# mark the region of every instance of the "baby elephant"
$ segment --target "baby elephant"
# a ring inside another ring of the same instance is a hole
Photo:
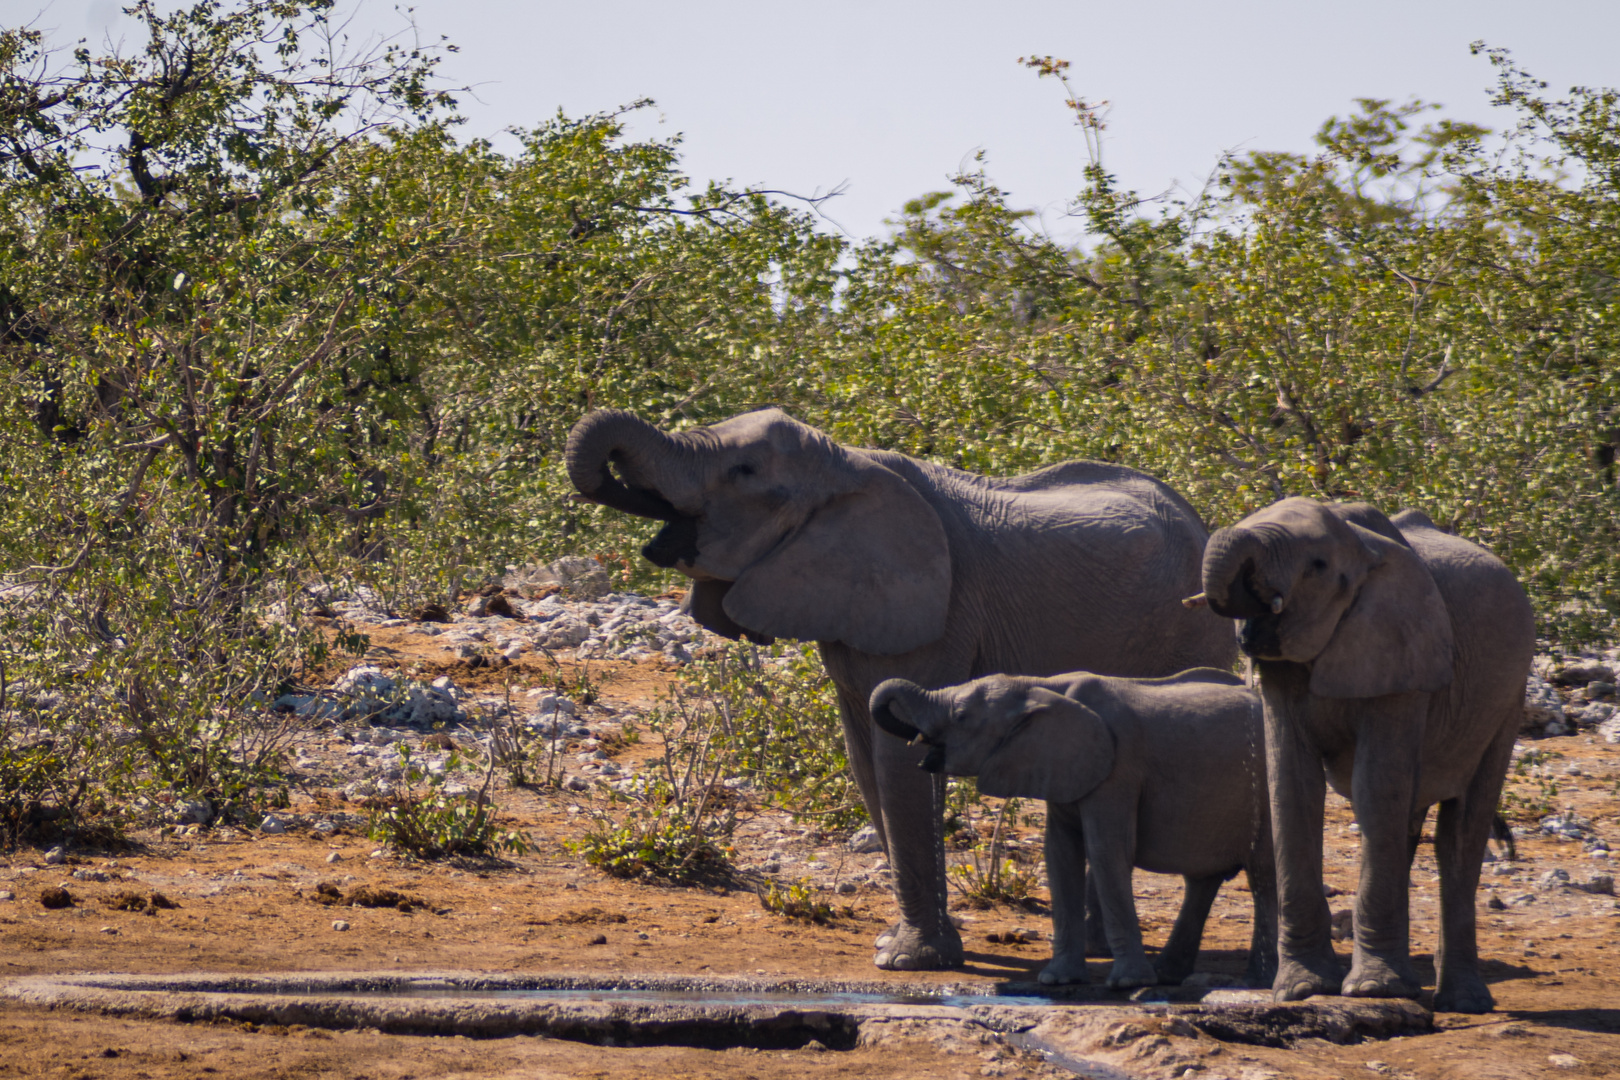
[[[871,716],[888,733],[931,745],[924,769],[977,778],[978,789],[987,795],[1048,800],[1045,852],[1054,923],[1054,956],[1039,977],[1044,984],[1086,982],[1084,927],[1087,860],[1092,869],[1114,963],[1106,985],[1121,988],[1180,982],[1192,973],[1207,916],[1222,882],[1246,869],[1255,908],[1247,978],[1251,985],[1270,986],[1277,964],[1275,888],[1260,702],[1234,676],[1208,667],[1157,680],[1104,677],[1082,672],[1043,678],[995,675],[932,692],[899,678],[880,684],[871,696]],[[1146,960],[1132,895],[1132,867],[1184,876],[1185,899],[1156,967]]]

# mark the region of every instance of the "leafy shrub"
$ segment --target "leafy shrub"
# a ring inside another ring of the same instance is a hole
[[[965,905],[977,908],[987,908],[1000,904],[1025,904],[1040,880],[1036,867],[1022,865],[1015,858],[1005,855],[1002,840],[1003,827],[1009,817],[1016,821],[1019,804],[1017,799],[1008,799],[997,812],[994,828],[989,841],[974,844],[968,853],[968,861],[951,866],[948,871],[949,880],[958,890]]]
[[[705,881],[724,877],[729,871],[729,856],[717,838],[730,832],[712,818],[699,817],[671,797],[670,789],[662,781],[653,784],[617,815],[601,810],[592,811],[590,825],[580,840],[569,842],[570,849],[591,864],[614,877],[681,882]]]
[[[681,675],[689,696],[715,712],[715,750],[724,758],[723,776],[744,778],[773,805],[791,812],[796,819],[813,818],[825,829],[855,829],[868,817],[848,768],[846,747],[832,683],[812,647],[777,644],[766,648],[743,643],[728,645],[707,656],[701,657]]]
[[[609,790],[609,807],[591,811],[591,824],[584,836],[569,848],[612,876],[679,881],[709,880],[726,876],[730,871],[730,838],[738,824],[736,798],[719,783],[731,764],[724,740],[725,717],[715,704],[686,689],[676,688],[668,703],[648,716],[648,730],[661,741],[663,753],[646,764],[654,776],[629,789]]]
[[[448,794],[442,791],[443,778],[412,765],[409,747],[400,742],[398,749],[403,773],[392,796],[378,801],[368,816],[367,836],[419,857],[432,858],[462,854],[524,854],[531,848],[528,838],[519,831],[501,829],[496,822],[497,811],[488,794],[496,763],[491,757],[481,788],[474,794]],[[459,763],[458,755],[452,752],[444,774],[453,773]]]
[[[833,921],[839,916],[832,906],[816,899],[816,890],[805,880],[783,886],[774,881],[767,882],[758,893],[761,904],[766,910],[785,917],[823,924]]]

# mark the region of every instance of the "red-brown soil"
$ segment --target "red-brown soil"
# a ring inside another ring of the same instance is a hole
[[[19,850],[0,860],[0,886],[14,895],[0,906],[0,976],[78,972],[271,972],[421,969],[551,973],[647,973],[919,980],[871,968],[871,940],[894,914],[887,895],[874,887],[833,899],[854,912],[823,927],[767,913],[752,893],[636,884],[604,877],[563,846],[581,831],[591,794],[500,791],[502,809],[537,842],[532,854],[490,864],[417,863],[375,853],[377,844],[352,831],[261,836],[226,829],[178,840],[137,832],[127,850],[72,850],[68,864],[47,867],[39,851]],[[680,1047],[610,1048],[538,1038],[478,1040],[138,1021],[4,1004],[0,1006],[0,1078],[26,1076],[119,1080],[212,1076],[236,1078],[619,1077],[976,1077],[982,1075],[1069,1075],[1034,1059],[924,1039],[839,1051],[714,1051]],[[1405,1077],[1504,1080],[1509,1077],[1620,1075],[1620,913],[1614,896],[1537,884],[1548,870],[1563,867],[1577,884],[1608,866],[1572,843],[1537,834],[1521,839],[1514,873],[1497,875],[1488,864],[1479,897],[1479,941],[1499,1008],[1488,1016],[1438,1015],[1434,1035],[1344,1046],[1320,1042],[1287,1050],[1215,1045],[1190,1075],[1255,1080],[1267,1077]],[[994,983],[1033,978],[1048,954],[1049,919],[1020,909],[964,911],[969,963],[960,971],[921,976],[923,981]],[[1582,735],[1536,742],[1558,778],[1557,810],[1571,805],[1604,835],[1620,836],[1615,800],[1620,748]],[[1233,884],[1224,889],[1205,934],[1206,968],[1238,974],[1249,935],[1247,896]],[[668,680],[657,666],[604,664],[592,672],[606,699],[646,705]],[[1437,885],[1427,847],[1413,870],[1414,949],[1431,979]],[[1345,804],[1334,799],[1327,831],[1327,881],[1348,896],[1355,889],[1356,841]],[[1163,940],[1179,901],[1179,880],[1140,874],[1137,900],[1149,941]],[[328,880],[347,892],[361,884],[423,899],[429,909],[331,907],[317,903],[317,885]],[[774,843],[838,860],[842,841],[765,816],[781,827]],[[528,659],[481,676],[527,686],[550,680],[552,664]],[[128,891],[161,892],[179,906],[146,914],[114,909],[108,901]],[[422,665],[406,635],[373,632],[379,658]],[[41,892],[66,886],[77,903],[59,911],[40,906]],[[1039,932],[1028,945],[991,944],[986,937],[1016,928]],[[1512,782],[1528,799],[1541,791],[1534,777]],[[107,874],[106,882],[71,877],[86,869]]]

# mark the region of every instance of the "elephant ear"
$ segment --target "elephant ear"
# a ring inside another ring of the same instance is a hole
[[[1029,691],[1027,713],[1013,734],[986,759],[979,772],[976,785],[981,793],[997,797],[1041,798],[1053,802],[1071,802],[1089,795],[1112,771],[1115,758],[1115,738],[1099,715],[1082,703],[1039,687]]]
[[[1450,614],[1430,573],[1412,548],[1354,524],[1350,525],[1367,550],[1370,566],[1356,597],[1341,618],[1326,648],[1314,659],[1310,683],[1311,693],[1324,698],[1367,698],[1406,692],[1436,692],[1450,685],[1453,675],[1455,645]]]
[[[731,582],[713,579],[701,579],[694,582],[682,606],[683,610],[698,623],[711,631],[733,640],[745,638],[757,644],[771,645],[775,639],[742,626],[731,619],[724,609],[724,599],[732,586]]]
[[[840,642],[862,652],[883,655],[906,653],[943,636],[951,589],[950,551],[943,524],[928,502],[897,474],[871,461],[858,464],[854,483],[813,512],[805,523],[762,559],[745,569],[724,597],[723,608],[734,622],[766,636]]]

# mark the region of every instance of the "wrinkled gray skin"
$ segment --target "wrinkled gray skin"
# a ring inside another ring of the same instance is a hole
[[[819,432],[771,408],[671,436],[624,412],[602,411],[584,417],[570,434],[566,455],[571,479],[584,498],[669,523],[642,551],[650,560],[694,579],[687,606],[696,620],[720,634],[762,641],[784,636],[816,641],[836,687],[852,771],[891,864],[901,920],[878,938],[877,966],[917,970],[961,964],[962,943],[947,914],[942,824],[944,780],[917,769],[922,751],[885,736],[874,738],[867,700],[878,683],[895,676],[936,688],[997,671],[1043,675],[1082,668],[1117,675],[1158,676],[1201,665],[1227,666],[1236,653],[1230,625],[1207,611],[1186,611],[1178,601],[1196,586],[1206,532],[1193,510],[1171,490],[1144,474],[1104,463],[1072,462],[1020,477],[985,478],[891,453],[842,447]]]
[[[1113,961],[1106,985],[1119,989],[1182,981],[1194,968],[1205,921],[1221,884],[1241,869],[1247,869],[1255,911],[1248,976],[1251,985],[1270,985],[1276,969],[1276,907],[1260,701],[1228,672],[1202,668],[1155,680],[1112,678],[1078,672],[1045,679],[996,675],[932,692],[902,679],[885,681],[874,691],[869,708],[878,727],[906,741],[917,738],[934,749],[923,762],[925,769],[975,778],[982,794],[1047,800],[1046,861],[1054,922],[1054,957],[1039,976],[1047,984],[1087,982],[1084,913],[1090,863]],[[1132,894],[1132,866],[1185,877],[1184,904],[1156,964],[1145,957]]]
[[[1522,713],[1523,688],[1534,645],[1533,618],[1525,592],[1502,563],[1476,544],[1439,532],[1423,514],[1408,509],[1391,520],[1367,504],[1329,504],[1296,498],[1277,503],[1212,536],[1204,560],[1204,590],[1214,611],[1241,620],[1240,647],[1257,661],[1263,701],[1280,904],[1280,965],[1274,988],[1278,1001],[1336,992],[1356,996],[1416,996],[1420,986],[1409,959],[1408,872],[1427,809],[1440,804],[1434,834],[1441,881],[1441,932],[1436,1009],[1484,1013],[1495,1004],[1477,966],[1474,897],[1487,838]],[[1353,803],[1363,841],[1351,968],[1342,978],[1331,946],[1329,909],[1322,892],[1323,777]]]

